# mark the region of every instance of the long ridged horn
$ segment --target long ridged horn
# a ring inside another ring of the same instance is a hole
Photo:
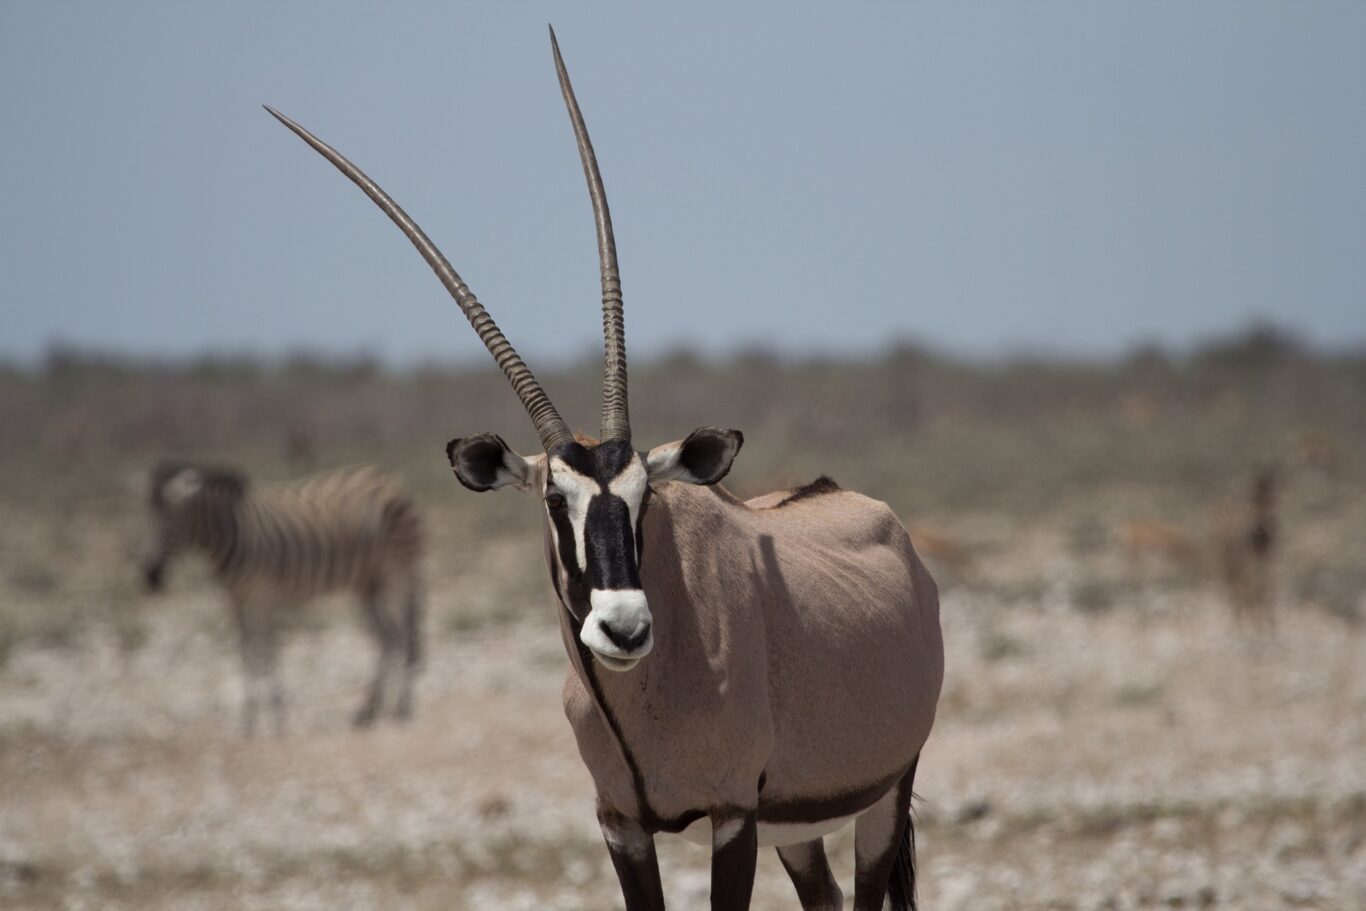
[[[266,110],[318,152],[366,193],[403,232],[422,256],[454,299],[509,381],[532,421],[545,450],[574,438],[573,432],[559,414],[539,383],[483,306],[441,252],[422,230],[386,192],[345,157],[288,117],[265,105]]]
[[[555,64],[560,85],[573,127],[594,211],[600,260],[604,340],[604,371],[601,436],[603,440],[630,440],[627,369],[621,285],[610,212],[593,148],[569,79],[552,26],[550,33]]]

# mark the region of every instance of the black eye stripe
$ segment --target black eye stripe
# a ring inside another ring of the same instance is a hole
[[[555,539],[560,563],[572,577],[582,573],[582,568],[578,566],[573,529],[566,512],[561,510],[553,510],[550,514],[555,531]]]

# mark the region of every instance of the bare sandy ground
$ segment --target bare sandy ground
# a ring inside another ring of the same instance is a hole
[[[566,660],[547,604],[542,620],[463,631],[435,627],[414,723],[355,733],[347,724],[370,668],[369,645],[342,604],[314,608],[285,653],[292,714],[285,737],[247,741],[237,736],[239,678],[225,614],[213,590],[191,585],[146,609],[147,638],[135,648],[99,624],[60,647],[23,645],[0,667],[0,906],[16,909],[620,908],[616,884],[593,819],[591,790],[558,703]],[[1069,604],[1062,582],[1028,604],[1004,602],[991,592],[949,589],[943,607],[950,668],[940,712],[918,779],[922,899],[927,909],[1365,908],[1366,895],[1366,638],[1330,617],[1286,605],[1275,638],[1235,631],[1214,597],[1201,591],[1154,596],[1142,608],[1086,613]],[[706,906],[708,852],[668,838],[660,851],[671,908]],[[795,895],[771,852],[761,858],[754,908],[796,908]],[[839,876],[852,888],[852,838],[847,830],[830,839]],[[432,616],[453,611],[454,591],[436,585]]]

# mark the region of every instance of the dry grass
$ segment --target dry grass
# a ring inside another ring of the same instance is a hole
[[[565,663],[540,563],[539,528],[516,495],[477,497],[458,488],[440,462],[444,434],[494,428],[529,437],[497,377],[440,373],[401,377],[303,364],[266,373],[231,363],[160,374],[84,362],[59,364],[43,378],[0,374],[0,803],[0,904],[7,908],[593,908],[618,906],[617,887],[593,820],[591,790],[558,704]],[[756,355],[718,366],[682,359],[643,367],[633,389],[645,438],[677,437],[699,422],[740,425],[748,438],[734,484],[746,492],[826,470],[972,552],[972,571],[946,583],[943,610],[949,669],[939,717],[918,781],[924,906],[937,909],[1366,908],[1366,659],[1362,629],[1366,368],[1282,353],[1249,366],[1223,350],[1198,363],[970,368],[904,351],[874,365],[782,364]],[[285,429],[309,420],[325,465],[365,458],[404,472],[430,508],[430,656],[413,725],[355,734],[346,723],[370,668],[369,647],[343,601],[303,611],[286,654],[291,733],[276,741],[235,737],[240,682],[222,604],[199,566],[178,567],[166,598],[141,597],[128,561],[139,523],[124,477],[164,449],[240,462],[271,476],[286,474]],[[1117,529],[1143,515],[1197,530],[1234,479],[1305,426],[1342,443],[1334,477],[1305,472],[1286,491],[1278,631],[1273,637],[1233,628],[1212,581],[1178,567],[1132,565]],[[661,852],[672,907],[705,905],[707,852],[669,840]],[[770,851],[762,856],[755,908],[795,908],[791,887]],[[591,369],[550,378],[574,414],[591,414]],[[849,833],[831,839],[838,874],[852,882]],[[862,387],[881,389],[873,405],[836,408]]]

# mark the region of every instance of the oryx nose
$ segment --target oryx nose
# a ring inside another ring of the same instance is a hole
[[[599,621],[599,627],[612,644],[627,653],[634,652],[648,640],[652,624],[647,620],[636,625],[634,632],[624,633],[615,628],[606,621]]]

